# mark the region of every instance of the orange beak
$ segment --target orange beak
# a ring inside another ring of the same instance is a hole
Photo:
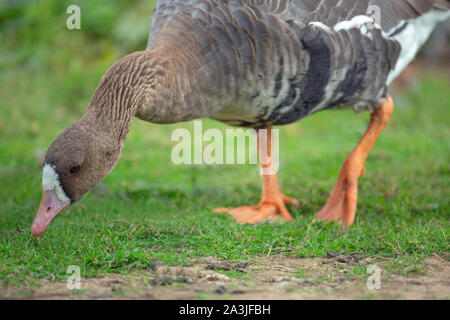
[[[70,205],[70,201],[64,202],[61,201],[54,190],[45,190],[43,193],[43,197],[36,217],[33,223],[31,228],[31,232],[34,237],[37,237],[44,232],[46,228],[52,220],[57,214],[61,212],[65,209]]]

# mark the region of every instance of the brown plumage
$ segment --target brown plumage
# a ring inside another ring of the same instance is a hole
[[[380,133],[393,107],[387,93],[387,86],[412,59],[437,22],[448,17],[449,0],[165,0],[160,0],[154,12],[146,51],[133,53],[121,59],[107,71],[94,93],[85,115],[57,138],[47,152],[43,178],[44,198],[32,229],[34,235],[41,234],[53,217],[71,203],[79,200],[111,171],[119,159],[122,147],[134,116],[153,123],[173,123],[208,117],[233,125],[257,128],[269,128],[273,125],[291,123],[318,111],[345,106],[373,112],[372,121],[367,135]],[[374,141],[363,139],[341,172],[340,180],[326,208],[318,216],[324,219],[344,221],[348,226],[353,221],[356,202],[357,177],[363,170],[363,163]],[[234,218],[242,222],[257,222],[273,215],[279,215],[288,220],[290,216],[283,204],[296,202],[280,193],[275,174],[265,178],[263,198],[259,205],[232,210]],[[374,8],[381,14],[379,24],[367,17]],[[411,40],[410,34],[417,36],[417,42],[405,43]]]

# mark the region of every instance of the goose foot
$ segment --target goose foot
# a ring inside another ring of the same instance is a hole
[[[268,220],[270,221],[275,220],[291,221],[293,219],[286,207],[285,204],[290,204],[298,208],[298,201],[284,195],[280,192],[274,192],[276,193],[265,194],[258,205],[254,206],[244,206],[236,208],[218,208],[213,210],[213,212],[218,213],[228,212],[238,223],[247,224],[254,224]]]
[[[298,207],[298,201],[292,198],[285,196],[280,190],[274,164],[273,154],[277,151],[273,147],[272,129],[268,127],[266,135],[259,130],[257,139],[261,162],[261,170],[263,186],[263,190],[261,200],[257,206],[245,206],[232,209],[226,208],[217,208],[212,211],[218,213],[228,212],[237,222],[245,224],[245,223],[254,224],[267,220],[278,219],[289,221],[293,219],[286,207],[285,204],[290,204]]]
[[[354,159],[353,157],[349,157],[344,164],[341,170],[338,181],[329,198],[324,208],[317,213],[317,215],[320,220],[337,221],[343,224],[347,227],[351,225],[354,221],[356,211],[357,203],[358,181],[358,177],[364,175],[365,171],[363,164],[359,161]]]
[[[367,130],[359,143],[345,162],[341,169],[338,181],[329,198],[324,208],[317,213],[318,219],[330,221],[336,220],[348,227],[354,222],[357,204],[358,182],[359,176],[363,176],[365,172],[364,164],[367,158],[369,153],[377,139],[387,124],[390,118],[394,108],[394,102],[389,95],[385,102],[378,107],[371,115],[371,120]]]

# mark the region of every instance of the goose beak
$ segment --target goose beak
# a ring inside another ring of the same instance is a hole
[[[57,214],[61,212],[69,206],[70,201],[63,202],[58,198],[57,193],[53,190],[45,190],[43,193],[43,197],[36,217],[33,223],[31,228],[31,232],[34,237],[37,237],[44,232],[46,228],[52,220]]]

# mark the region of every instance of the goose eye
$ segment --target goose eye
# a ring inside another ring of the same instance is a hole
[[[77,173],[80,169],[80,167],[81,166],[77,165],[75,166],[74,166],[70,169],[70,173],[73,174]]]

